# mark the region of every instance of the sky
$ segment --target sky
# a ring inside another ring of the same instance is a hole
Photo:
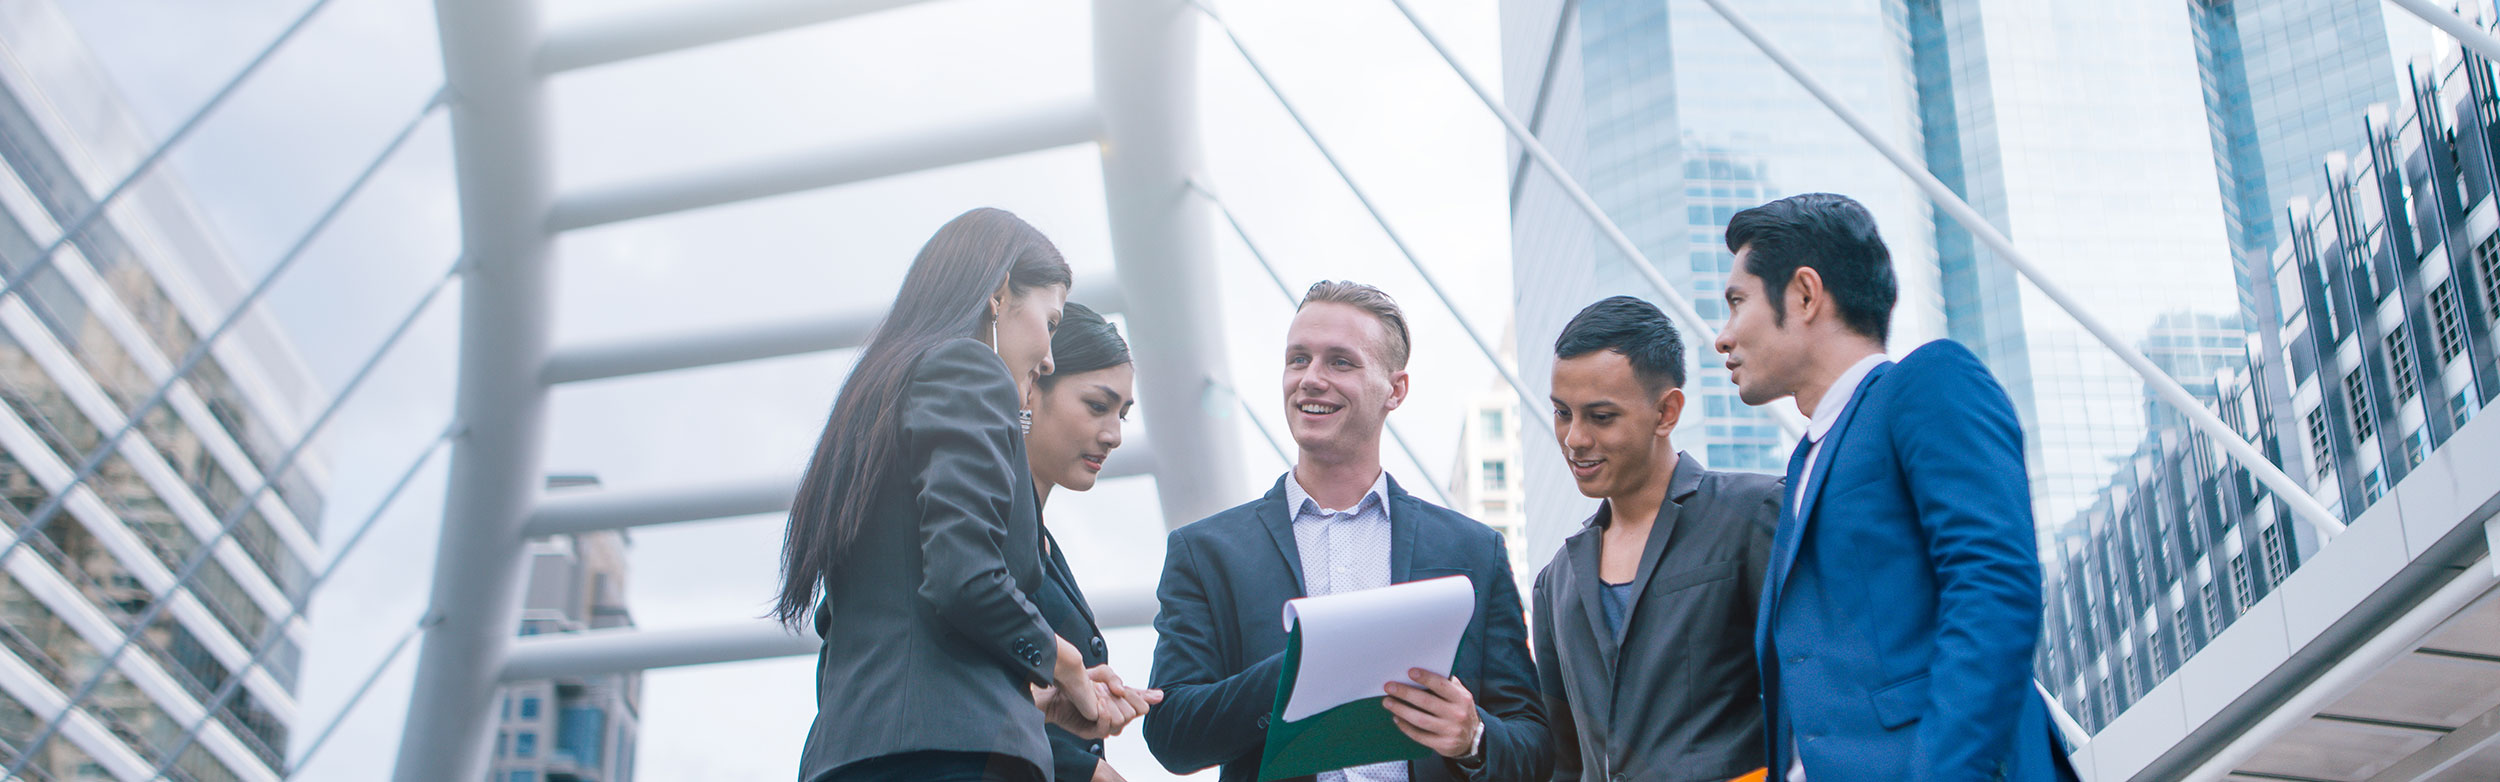
[[[550,89],[557,192],[642,180],[963,120],[1088,94],[1091,44],[1088,3],[938,0],[909,8],[559,76]],[[554,323],[557,346],[883,308],[918,245],[945,220],[975,205],[1010,208],[1050,235],[1083,277],[1112,265],[1096,150],[1086,145],[592,229],[559,238]],[[1497,336],[1508,316],[1509,257],[1500,125],[1385,0],[1261,0],[1217,4],[1477,327]],[[431,4],[413,0],[335,0],[172,156],[165,172],[190,190],[247,277],[265,270],[442,81]],[[1223,38],[1204,26],[1198,56],[1205,173],[1295,287],[1331,275],[1380,284],[1405,303],[1417,335],[1409,403],[1392,417],[1424,454],[1452,454],[1463,406],[1493,377],[1488,363]],[[568,386],[552,393],[546,471],[596,474],[610,490],[689,485],[795,471],[804,460],[851,355],[842,351]],[[266,304],[327,388],[337,389],[458,252],[449,128],[438,112],[274,289]],[[644,682],[639,776],[651,780],[790,779],[813,711],[811,658],[652,671]],[[422,611],[439,533],[446,455],[437,454],[316,598],[294,750],[299,753]],[[160,135],[175,127],[306,6],[307,0],[79,0],[62,4],[143,125]],[[321,436],[331,499],[320,535],[332,552],[449,419],[456,371],[458,286],[454,285]],[[635,530],[628,597],[638,623],[649,628],[710,626],[760,617],[773,591],[781,518],[762,516]],[[1049,520],[1089,593],[1151,589],[1163,554],[1150,477],[1055,497]],[[1282,432],[1277,352],[1290,309],[1220,221],[1214,238],[1231,378],[1270,428]],[[393,664],[304,772],[303,779],[381,779],[392,761],[411,685],[413,650]],[[1498,88],[1494,0],[1437,0],[1412,4],[1471,69]],[[645,0],[551,0],[543,4],[549,29],[659,4]],[[1243,429],[1244,501],[1284,468],[1255,431]],[[1112,633],[1113,663],[1133,680],[1145,678],[1153,633],[1141,628]],[[1134,735],[1112,741],[1111,760],[1130,780],[1167,779]],[[1389,458],[1401,479],[1443,481],[1450,466]]]

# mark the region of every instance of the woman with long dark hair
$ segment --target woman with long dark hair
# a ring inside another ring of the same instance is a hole
[[[1058,250],[1032,226],[1000,209],[975,209],[947,223],[920,249],[886,318],[869,340],[841,391],[796,495],[785,534],[783,582],[772,614],[789,626],[811,615],[822,641],[817,680],[819,711],[800,760],[804,782],[1035,781],[1052,761],[1037,700],[1060,722],[1099,734],[1134,716],[1139,696],[1104,682],[1108,669],[1089,674],[1077,649],[1057,636],[1028,596],[1044,585],[1038,503],[1026,462],[1018,408],[1038,379],[1051,372],[1051,340],[1072,278]]]
[[[1040,378],[1028,401],[1033,423],[1027,438],[1027,462],[1044,506],[1054,488],[1080,492],[1092,489],[1110,453],[1121,445],[1123,424],[1134,403],[1134,371],[1126,343],[1110,323],[1085,306],[1070,301],[1052,341],[1055,372]],[[1045,586],[1035,594],[1036,603],[1057,634],[1074,642],[1088,667],[1107,665],[1108,648],[1100,628],[1046,522],[1042,533]],[[1047,730],[1052,749],[1054,782],[1125,782],[1107,762],[1101,741],[1052,725]],[[1143,693],[1149,703],[1160,701],[1160,691]]]

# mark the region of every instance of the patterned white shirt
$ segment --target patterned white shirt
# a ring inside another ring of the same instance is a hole
[[[1306,492],[1291,472],[1284,481],[1288,511],[1304,578],[1305,595],[1320,596],[1389,586],[1390,580],[1391,528],[1385,470],[1352,509],[1342,510],[1324,508]],[[1390,762],[1319,773],[1316,782],[1408,782],[1408,768],[1405,762]]]

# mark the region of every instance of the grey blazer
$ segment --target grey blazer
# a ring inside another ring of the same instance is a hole
[[[1048,685],[1056,658],[1053,631],[1027,596],[1043,585],[1038,507],[1015,417],[1019,395],[1003,363],[989,348],[969,338],[946,342],[919,360],[904,392],[900,423],[904,454],[881,485],[848,496],[875,509],[847,555],[825,574],[825,594],[814,619],[821,638],[817,687],[819,710],[803,750],[799,779],[816,780],[849,763],[899,753],[928,750],[1000,754],[1022,759],[1044,773],[1052,766],[1042,716],[1030,699],[1027,684]]]
[[[1599,560],[1612,506],[1603,506],[1540,573],[1533,588],[1538,675],[1555,744],[1554,780],[1643,780],[1649,782],[1718,782],[1763,767],[1763,717],[1751,630],[1779,513],[1783,481],[1776,476],[1710,471],[1681,453],[1668,492],[1645,545],[1620,634],[1608,632],[1600,599]]]

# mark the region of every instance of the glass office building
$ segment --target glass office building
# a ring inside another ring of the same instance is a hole
[[[2268,265],[2280,318],[2257,327],[2274,331],[2276,350],[2252,346],[2240,367],[2215,369],[2194,387],[2241,433],[2271,453],[2324,504],[2350,521],[2383,499],[2413,468],[2500,395],[2500,217],[2494,217],[2494,142],[2500,142],[2500,96],[2490,62],[2460,49],[2412,71],[2403,108],[2374,107],[2351,117],[2350,153],[2324,156],[2312,188],[2317,200],[2296,199],[2277,216],[2283,236]],[[2315,538],[2204,437],[2169,415],[2156,415],[2157,425],[2080,514],[2057,533],[2041,677],[2088,729],[2107,724],[2280,583],[2316,545]],[[2287,378],[2286,394],[2271,400],[2246,382],[2251,375]],[[2295,422],[2271,434],[2258,424],[2263,419]]]
[[[279,778],[296,716],[295,690],[307,629],[301,620],[283,621],[305,598],[324,479],[311,458],[271,476],[302,428],[297,417],[318,392],[271,320],[248,315],[155,405],[145,404],[240,295],[243,283],[173,175],[161,171],[141,181],[27,279],[22,292],[0,303],[0,450],[0,511],[19,545],[0,572],[0,760],[17,761],[34,735],[91,679],[95,689],[39,749],[23,775],[32,780],[258,780]],[[14,280],[144,154],[151,143],[54,5],[37,0],[0,7],[0,260]],[[237,531],[214,546],[193,579],[177,585],[175,575],[229,524]],[[133,626],[159,595],[170,601],[149,625]],[[40,534],[18,540],[39,512],[51,514]],[[134,646],[108,669],[101,662],[128,638]],[[220,704],[215,694],[237,678],[241,684]],[[127,426],[135,429],[115,447],[107,441]]]
[[[1512,0],[1501,5],[1507,99],[1672,285],[1714,328],[1726,315],[1721,295],[1734,260],[1724,245],[1724,224],[1735,211],[1788,195],[1821,191],[1847,193],[1868,205],[1893,249],[1903,293],[1893,328],[1895,342],[1909,346],[1943,335],[1944,319],[1928,207],[1908,181],[1699,0]],[[1514,144],[1512,149],[1515,300],[1523,378],[1542,386],[1551,367],[1551,339],[1577,310],[1609,295],[1631,294],[1657,301],[1658,293]],[[1917,99],[1902,1],[1781,0],[1746,4],[1750,18],[1785,42],[1885,131],[1905,141],[1918,135]],[[1792,442],[1770,416],[1740,403],[1709,345],[1686,339],[1696,364],[1676,445],[1715,468],[1778,472]],[[1532,552],[1548,552],[1590,512],[1551,448],[1530,446],[1524,459]]]
[[[508,682],[503,687],[494,755],[490,758],[487,782],[631,782],[635,776],[642,673],[638,671]],[[630,539],[622,531],[603,531],[531,540],[520,633],[529,636],[634,627],[625,597]]]
[[[2115,0],[2093,3],[1998,3],[1973,0],[1911,0],[1909,19],[1917,49],[1918,82],[1930,168],[2016,242],[2035,263],[2125,339],[2140,342],[2164,316],[2237,312],[2229,241],[2189,8],[2178,0]],[[2046,528],[2073,516],[2144,437],[2147,423],[2140,379],[2060,308],[1939,214],[1938,243],[1950,333],[1979,353],[2011,394],[2025,429],[2036,522]]]

